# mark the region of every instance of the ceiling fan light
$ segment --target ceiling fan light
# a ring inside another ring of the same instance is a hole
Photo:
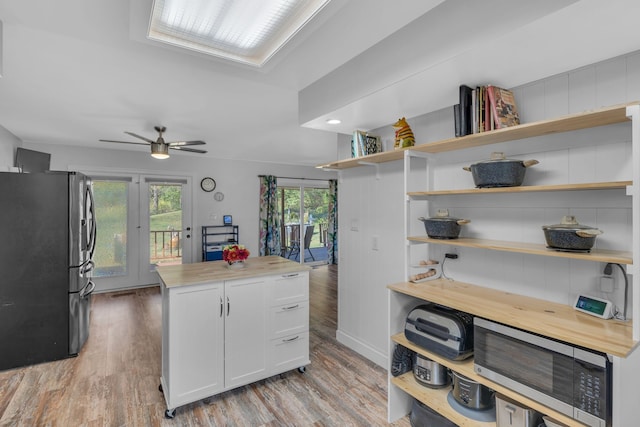
[[[169,147],[168,144],[158,143],[152,143],[151,146],[151,155],[153,158],[160,159],[165,159],[169,158],[169,154],[168,151]]]

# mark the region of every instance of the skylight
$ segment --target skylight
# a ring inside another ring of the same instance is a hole
[[[148,35],[151,39],[208,54],[256,66],[262,66],[310,20],[310,19],[331,0],[154,0]]]

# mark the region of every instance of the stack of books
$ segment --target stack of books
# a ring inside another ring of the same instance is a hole
[[[459,104],[454,105],[455,133],[456,137],[503,128],[520,124],[519,116],[513,93],[509,90],[490,85],[484,86],[478,86],[474,89],[466,85],[460,85],[459,90]]]

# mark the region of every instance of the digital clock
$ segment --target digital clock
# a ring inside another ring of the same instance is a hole
[[[607,319],[613,317],[613,305],[611,301],[590,296],[583,295],[579,294],[573,307],[577,310],[600,318]]]

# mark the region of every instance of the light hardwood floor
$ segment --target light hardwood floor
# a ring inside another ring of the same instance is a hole
[[[337,270],[335,266],[322,266],[311,271],[310,291],[310,342],[311,364],[304,375],[295,370],[197,402],[178,408],[174,420],[164,419],[165,404],[162,394],[158,391],[161,359],[161,318],[160,293],[157,287],[95,295],[93,299],[90,337],[79,357],[0,372],[0,425],[7,426],[377,426],[386,425],[386,406],[387,376],[386,371],[338,343],[335,338],[337,319]],[[406,417],[393,425],[405,427],[410,425]]]

